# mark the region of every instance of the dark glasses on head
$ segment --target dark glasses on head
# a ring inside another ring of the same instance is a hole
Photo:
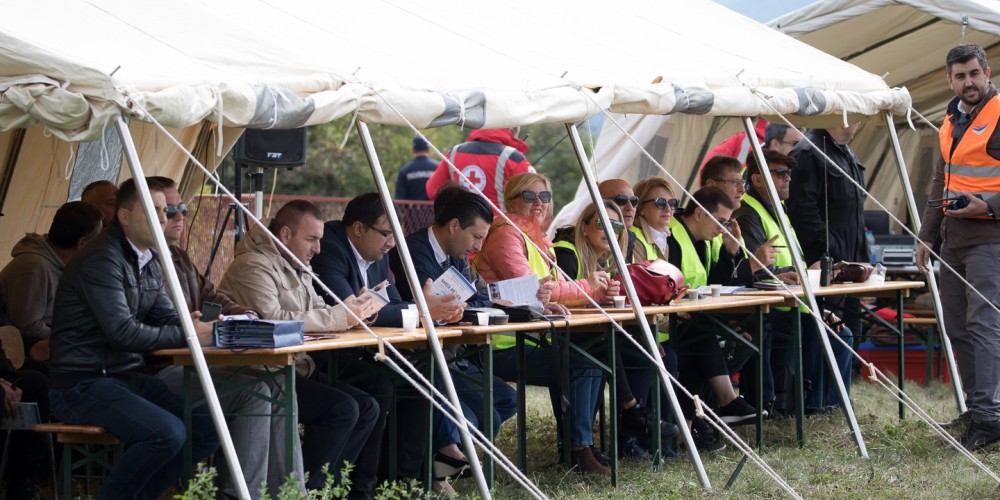
[[[538,192],[527,190],[521,192],[521,196],[526,203],[534,203],[536,199],[541,201],[541,203],[550,203],[552,199],[552,193],[549,191],[542,191]]]
[[[624,222],[617,220],[610,220],[613,230],[616,235],[621,235],[625,228]],[[596,226],[598,230],[604,230],[604,226],[599,218],[595,218]]]
[[[643,203],[650,202],[654,203],[658,209],[663,210],[667,208],[668,206],[672,209],[676,209],[679,204],[678,200],[674,198],[668,199],[661,197],[654,199],[648,199],[643,201]]]
[[[639,203],[639,198],[636,196],[617,195],[610,199],[619,207],[623,207],[630,203],[634,207],[638,207]]]
[[[188,213],[188,208],[183,202],[177,205],[170,204],[166,205],[166,215],[168,219],[173,219],[179,214],[186,217]]]

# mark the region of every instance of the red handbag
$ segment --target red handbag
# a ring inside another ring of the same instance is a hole
[[[673,300],[684,295],[690,286],[685,284],[682,272],[675,266],[664,260],[651,260],[628,265],[628,270],[640,301],[644,305],[667,305]]]

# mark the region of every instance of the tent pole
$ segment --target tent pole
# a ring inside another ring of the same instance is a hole
[[[454,415],[459,422],[466,422],[450,373],[447,361],[444,355],[419,281],[406,242],[381,166],[366,123],[359,120],[357,124],[357,130],[374,179],[392,229],[397,249],[402,261],[407,278],[411,286],[413,297],[419,310],[423,326],[427,334],[429,346],[440,377],[445,386],[445,393],[454,408]],[[485,500],[491,499],[491,494],[485,479],[475,446],[465,425],[458,425],[465,454],[475,477],[479,494]]]
[[[603,226],[608,234],[608,238],[617,268],[623,271],[618,273],[637,318],[644,318],[637,321],[641,327],[647,350],[652,356],[661,373],[667,372],[658,354],[658,346],[645,318],[643,307],[639,301],[629,273],[625,271],[627,266],[617,239],[610,231],[611,225],[598,188],[594,173],[591,169],[577,129],[571,124],[565,124],[583,174],[583,178],[594,202]],[[678,417],[680,431],[683,435],[690,456],[702,485],[706,489],[712,488],[689,430],[682,418]],[[682,416],[683,414],[669,377],[660,377],[668,397],[674,415]]]
[[[836,382],[841,401],[843,410],[853,434],[860,456],[869,459],[864,440],[855,416],[853,407],[839,370],[826,329],[825,325],[821,319],[822,314],[819,308],[811,285],[808,279],[799,279],[810,309],[813,313],[812,320],[816,322],[819,336],[822,342],[828,366]],[[793,244],[796,240],[787,225],[779,222],[779,227],[788,244],[786,249],[791,252],[794,267],[800,277],[809,276],[797,243]],[[787,216],[770,175],[761,175],[767,187],[769,201],[774,209],[779,221],[785,221]],[[756,141],[750,141],[753,152],[762,170],[767,168],[763,150]],[[748,136],[755,137],[754,127],[750,117],[743,117],[744,127]]]
[[[230,475],[236,486],[240,498],[249,499],[250,495],[219,401],[191,316],[187,310],[187,306],[163,231],[159,223],[146,180],[128,126],[120,117],[116,122],[117,131],[124,148],[124,152],[140,198],[141,205],[151,227],[167,288],[177,310],[203,391],[229,468]]]
[[[944,350],[959,412],[961,413],[967,410],[962,384],[958,374],[956,363],[950,340],[946,333],[943,317],[943,310],[936,277],[932,266],[925,278],[930,290],[938,325],[939,337]],[[890,113],[885,111],[884,116],[889,130],[890,140],[896,157],[897,169],[903,188],[911,221],[911,228],[915,234],[919,234],[921,227],[921,215],[918,211],[895,127]]]

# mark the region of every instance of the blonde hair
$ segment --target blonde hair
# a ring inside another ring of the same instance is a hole
[[[503,189],[504,211],[507,211],[507,201],[521,196],[522,191],[530,190],[530,186],[534,183],[538,181],[542,182],[545,186],[545,190],[551,191],[551,184],[548,178],[540,174],[532,172],[526,172],[515,176],[509,179]]]
[[[597,214],[596,204],[591,203],[583,210],[574,227],[574,244],[576,248],[579,268],[581,277],[585,279],[594,271],[612,271],[618,268],[612,260],[610,251],[598,255],[584,234],[584,228]],[[607,210],[618,215],[619,221],[623,221],[623,215],[619,207],[614,202],[604,199],[603,203]],[[624,230],[618,237],[620,249],[625,253],[628,243],[628,231]]]
[[[650,192],[657,188],[662,188],[669,192],[671,196],[675,196],[673,191],[668,181],[662,177],[648,177],[638,182],[633,188],[635,195],[638,199],[641,207],[645,201]],[[636,219],[642,217],[642,211],[637,206]],[[633,225],[638,226],[634,221]]]

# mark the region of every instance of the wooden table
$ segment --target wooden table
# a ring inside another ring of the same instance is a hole
[[[209,366],[238,366],[242,367],[271,366],[281,367],[278,371],[272,372],[259,371],[253,383],[235,387],[231,392],[247,389],[258,382],[265,382],[280,376],[284,377],[284,397],[280,402],[286,419],[286,474],[293,472],[293,439],[297,439],[297,415],[295,411],[295,399],[294,354],[362,347],[378,346],[382,340],[398,348],[427,348],[427,336],[423,329],[412,332],[405,332],[399,328],[371,327],[372,331],[377,337],[360,328],[339,332],[306,334],[310,336],[323,337],[315,340],[308,340],[300,345],[277,348],[259,348],[238,350],[214,347],[203,347],[202,351]],[[188,431],[185,446],[185,471],[191,470],[191,418],[193,402],[191,395],[191,372],[194,362],[189,348],[174,348],[152,351],[152,355],[170,357],[173,364],[184,366],[184,423]],[[463,332],[457,328],[435,328],[440,340],[461,336]]]

